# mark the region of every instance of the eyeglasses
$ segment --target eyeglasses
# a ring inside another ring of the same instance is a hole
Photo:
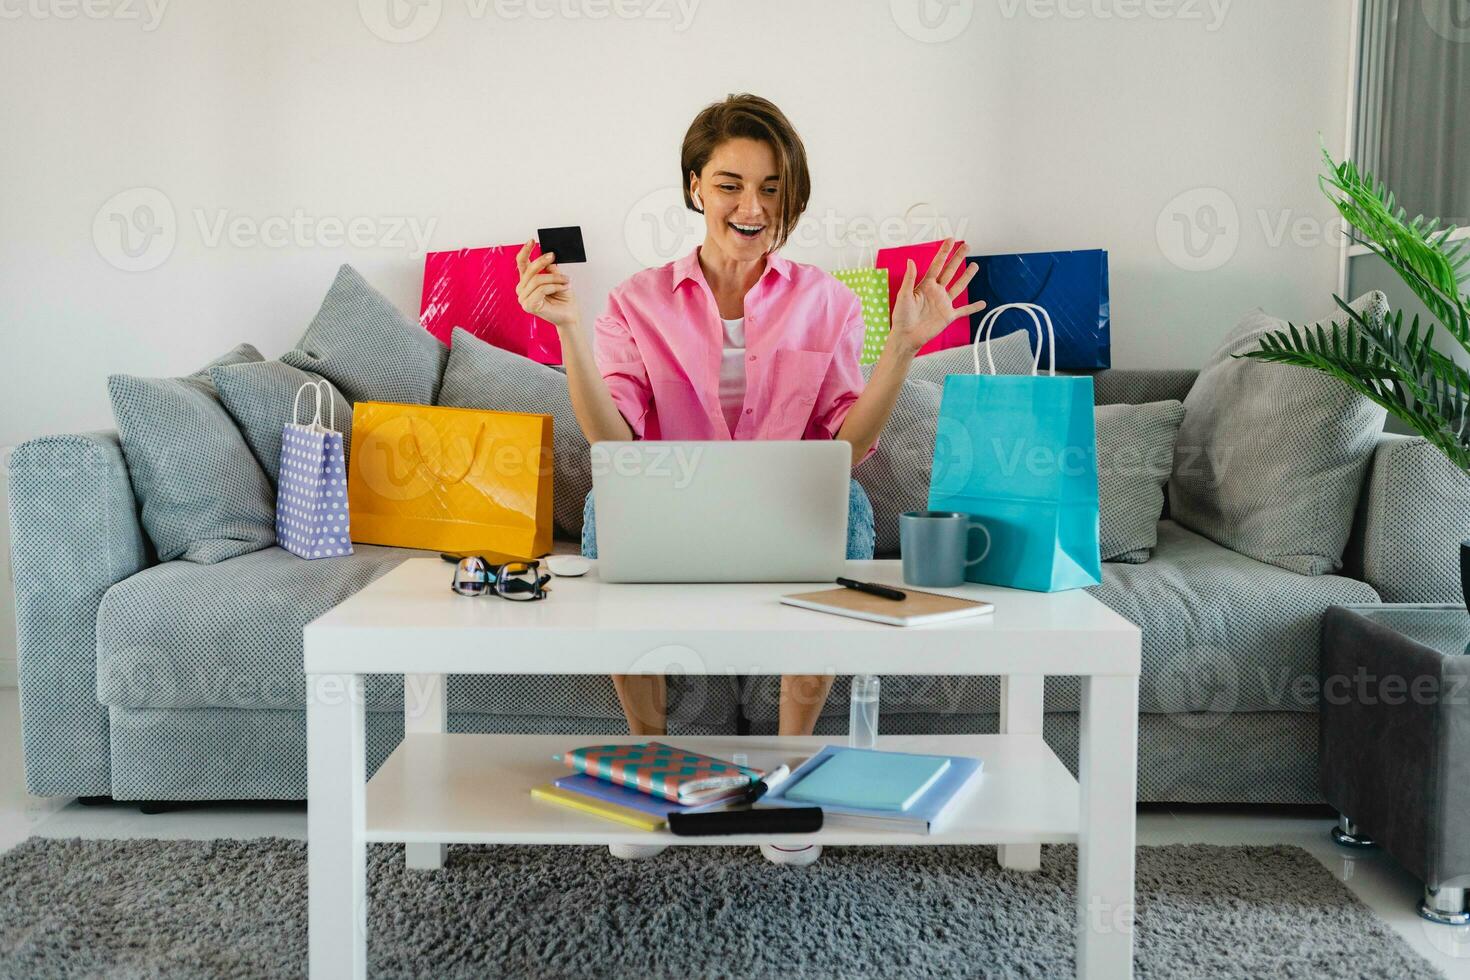
[[[477,597],[491,592],[503,598],[515,601],[533,601],[546,598],[549,592],[546,586],[552,576],[539,574],[539,562],[535,560],[506,562],[501,564],[493,564],[480,557],[471,556],[459,559],[451,585],[452,590],[459,595]]]

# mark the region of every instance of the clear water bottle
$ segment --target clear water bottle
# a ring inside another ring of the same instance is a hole
[[[880,679],[873,675],[858,675],[853,678],[851,689],[849,736],[849,747],[870,750],[876,747],[878,728]]]

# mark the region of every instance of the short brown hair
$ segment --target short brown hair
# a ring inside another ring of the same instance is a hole
[[[728,95],[723,101],[710,104],[697,115],[687,131],[681,150],[681,182],[686,206],[697,212],[690,194],[689,174],[700,174],[717,146],[730,139],[747,138],[765,142],[773,148],[777,161],[779,184],[775,249],[785,243],[808,204],[810,195],[810,177],[803,143],[786,116],[770,101],[755,95],[744,93]]]

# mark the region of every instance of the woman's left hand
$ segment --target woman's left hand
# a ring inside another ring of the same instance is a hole
[[[963,251],[952,238],[946,238],[922,278],[917,278],[915,262],[909,260],[904,278],[898,291],[893,308],[890,341],[897,343],[904,352],[913,354],[955,320],[982,310],[987,305],[982,301],[955,308],[952,301],[967,290],[968,284],[979,268],[971,262],[957,280],[954,277],[964,259]]]

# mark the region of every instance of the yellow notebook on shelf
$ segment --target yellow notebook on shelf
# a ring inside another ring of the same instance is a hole
[[[901,587],[907,598],[895,600],[844,587],[813,592],[782,596],[780,601],[785,604],[827,613],[896,626],[916,626],[993,613],[994,604]]]
[[[626,807],[562,789],[552,784],[531,789],[533,798],[556,804],[648,831],[656,831],[664,829],[666,822],[663,818]]]

